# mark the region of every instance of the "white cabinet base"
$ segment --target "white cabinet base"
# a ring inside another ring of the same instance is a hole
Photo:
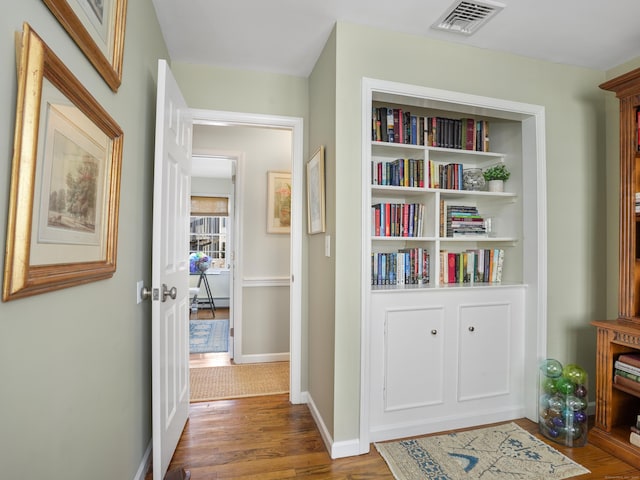
[[[466,288],[463,294],[457,289],[375,292],[371,298],[370,440],[378,441],[514,419],[525,415],[524,398],[524,286]]]

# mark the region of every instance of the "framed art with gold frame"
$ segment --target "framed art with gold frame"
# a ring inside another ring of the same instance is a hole
[[[14,149],[11,177],[3,292],[5,301],[108,278],[114,274],[116,267],[120,178],[122,155],[123,131],[26,22],[18,38],[18,84]]]
[[[267,174],[267,233],[289,234],[291,226],[291,172],[268,171]]]
[[[42,0],[47,6],[114,92],[118,90],[121,83],[126,21],[127,0]]]

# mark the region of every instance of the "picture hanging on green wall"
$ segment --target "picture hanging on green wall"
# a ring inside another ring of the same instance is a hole
[[[113,0],[106,2],[102,0],[42,0],[48,7],[112,90],[116,93],[122,81],[122,69],[126,20],[127,0]]]
[[[116,268],[119,197],[123,131],[26,22],[19,40],[18,86],[13,160],[12,167],[3,290],[2,300],[6,301],[112,277]]]

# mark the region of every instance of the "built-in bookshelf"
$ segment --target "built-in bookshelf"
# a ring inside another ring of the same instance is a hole
[[[376,441],[522,417],[537,419],[537,363],[545,354],[544,319],[546,284],[544,149],[544,109],[539,106],[366,78],[363,82],[363,270],[363,369],[367,416],[361,419],[372,441]],[[481,171],[496,165],[505,165],[511,173],[503,191],[490,191],[480,185]]]
[[[375,288],[404,288],[408,286],[439,287],[467,283],[502,283],[504,267],[513,251],[516,265],[506,270],[505,281],[522,283],[517,258],[523,249],[518,240],[522,237],[522,204],[517,192],[521,190],[521,151],[512,149],[510,154],[473,149],[476,141],[471,127],[469,149],[462,148],[465,139],[460,124],[480,125],[477,148],[489,148],[489,139],[484,136],[493,120],[488,119],[432,117],[425,114],[428,110],[420,109],[421,115],[413,115],[410,111],[396,107],[381,107],[373,104],[372,120],[376,127],[372,128],[370,177],[371,205],[371,285]],[[505,164],[513,174],[507,185],[507,192],[490,192],[485,189],[468,189],[467,172],[479,172],[497,164]],[[415,262],[414,269],[420,269],[418,282],[398,282],[399,276],[393,274],[396,267],[405,267],[395,261],[398,253],[409,248],[417,248],[424,252],[423,258]],[[386,138],[393,138],[417,144],[380,140],[380,119],[382,112],[397,112],[394,118],[410,118],[406,136],[388,134]],[[448,125],[451,132],[447,134],[422,130],[416,134],[415,125],[423,129],[435,124]],[[450,139],[446,144],[459,145],[455,148],[434,146],[443,143],[433,140],[441,137]],[[501,127],[506,121],[496,121]],[[485,274],[485,251],[487,261]],[[464,268],[465,274],[458,274]]]

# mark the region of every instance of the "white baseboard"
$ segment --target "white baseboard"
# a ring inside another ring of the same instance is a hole
[[[360,447],[360,442],[358,438],[339,442],[334,442],[325,423],[312,398],[308,392],[304,392],[303,396],[307,399],[307,403],[309,407],[312,416],[319,430],[324,443],[332,459],[342,458],[361,454]]]
[[[150,440],[147,448],[144,454],[137,472],[133,480],[144,480],[146,475],[149,470],[151,463],[152,440]]]
[[[234,363],[238,364],[251,363],[264,363],[286,361],[290,361],[290,355],[288,351],[283,353],[261,354],[252,354],[246,355],[234,356]]]
[[[463,415],[458,414],[454,415],[429,418],[426,418],[419,422],[415,421],[403,422],[372,427],[370,433],[370,441],[373,442],[393,440],[401,438],[428,434],[463,428],[471,427],[506,421],[515,420],[524,416],[524,407],[515,407],[496,410],[495,411],[475,412],[471,414]]]

